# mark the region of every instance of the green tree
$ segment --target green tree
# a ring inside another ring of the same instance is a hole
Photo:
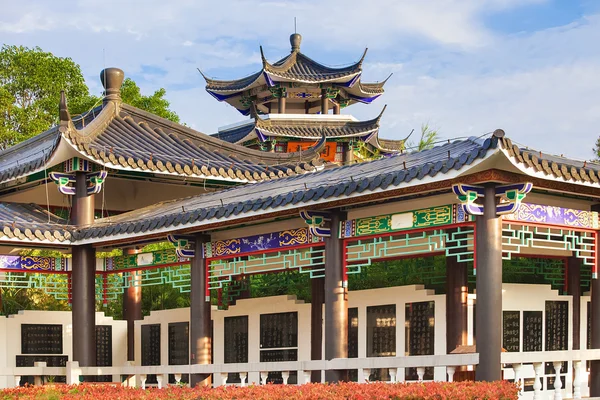
[[[61,89],[65,91],[70,100],[70,106],[75,113],[83,112],[94,100],[89,94],[89,90],[85,83],[79,66],[69,58],[57,57],[36,47],[32,49],[21,46],[10,46],[4,45],[0,51],[0,149],[4,149],[42,132],[57,122],[58,116],[58,103]]]
[[[600,137],[599,137],[596,142],[596,144],[593,150],[596,156],[596,161],[600,162]],[[1,102],[1,97],[0,100]]]
[[[141,90],[133,80],[126,77],[121,88],[121,95],[123,102],[174,122],[179,123],[180,119],[178,115],[169,109],[170,104],[168,100],[165,99],[166,91],[163,87],[157,90],[150,96],[145,96],[141,94]]]
[[[422,151],[434,147],[437,141],[440,139],[438,131],[430,128],[428,124],[423,124],[421,127],[421,135],[417,144],[410,142],[408,143],[408,147],[414,149],[418,151]]]
[[[85,82],[79,65],[69,58],[58,57],[37,47],[33,48],[4,45],[0,50],[0,151],[45,131],[58,122],[58,107],[61,89],[66,92],[69,108],[72,115],[80,114],[100,103],[100,97],[91,95]],[[148,96],[144,96],[134,81],[128,78],[124,81],[121,92],[124,102],[172,121],[179,122],[178,115],[169,109],[170,103],[165,99],[166,91],[162,88]]]

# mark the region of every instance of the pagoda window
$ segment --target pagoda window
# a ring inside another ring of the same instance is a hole
[[[275,152],[278,153],[283,153],[287,152],[287,143],[277,143],[275,146]]]
[[[334,161],[340,163],[344,161],[344,154],[345,146],[343,142],[338,142],[336,146],[336,151]]]

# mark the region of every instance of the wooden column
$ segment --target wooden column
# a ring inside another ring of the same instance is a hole
[[[324,278],[313,278],[311,281],[311,360],[322,360],[323,326],[323,315],[324,293]],[[311,382],[321,382],[321,371],[311,371]]]
[[[344,155],[344,164],[347,165],[352,164],[353,162],[353,154],[352,143],[349,142],[344,144],[345,148]]]
[[[467,267],[466,263],[457,261],[455,257],[446,257],[446,344],[447,348],[446,351],[448,354],[458,346],[467,344],[468,328],[467,330],[468,316],[468,309],[467,298],[468,292],[467,271]]]
[[[191,266],[191,275],[190,280],[191,284],[190,303],[190,342],[191,364],[212,364],[212,359],[211,355],[212,345],[211,316],[211,308],[210,297],[207,291],[208,271],[208,267],[205,259],[203,256],[203,244],[210,240],[207,236],[199,234],[195,236],[195,254]],[[211,386],[211,376],[207,374],[200,374],[196,375],[192,374],[190,378],[190,383],[192,387],[199,385],[207,386]]]
[[[485,196],[483,200],[484,214],[476,217],[476,264],[477,268],[476,279],[477,309],[476,317],[477,341],[477,350],[480,362],[476,369],[476,381],[494,381],[501,380],[502,316],[502,220],[496,213],[496,207],[497,201],[495,193],[495,185],[489,184],[484,188]]]
[[[72,290],[73,360],[78,361],[80,366],[95,366],[96,362],[95,329],[95,249],[90,245],[72,246],[72,273],[71,278]],[[76,193],[73,199],[71,220],[73,224],[79,227],[91,225],[94,220],[94,195],[87,196],[87,181],[85,172],[76,172]]]
[[[580,326],[581,290],[581,280],[580,276],[581,264],[581,260],[575,256],[571,256],[567,260],[566,266],[567,270],[567,293],[572,296],[572,318],[573,330],[572,328],[573,336],[573,350],[580,350]]]
[[[284,93],[280,93],[280,97],[278,99],[278,113],[281,114],[285,114],[286,112],[286,99],[283,94]]]
[[[331,213],[331,236],[325,239],[325,277],[324,281],[325,287],[325,360],[331,360],[337,358],[348,358],[347,331],[348,308],[347,299],[347,290],[343,285],[343,250],[342,241],[339,237],[339,227],[340,221],[346,218],[345,213],[336,210]],[[326,382],[336,382],[345,380],[347,371],[331,370],[326,372],[325,376]]]
[[[127,279],[129,279],[129,287],[123,291],[123,319],[127,321],[127,361],[135,361],[135,320],[143,320],[142,307],[142,289],[141,284],[142,276],[141,271],[133,271]],[[139,250],[134,248],[124,249],[124,254],[129,255],[133,255],[139,253]]]
[[[340,113],[340,108],[341,110],[340,104],[336,102],[337,103],[333,103],[333,114],[339,115]]]
[[[321,114],[324,114],[322,115],[328,114],[329,101],[328,100],[327,95],[327,91],[326,89],[322,89],[321,94]]]
[[[592,277],[591,284],[591,349],[600,349],[600,279]],[[600,397],[600,360],[592,360],[590,364],[590,397]],[[596,251],[595,264],[598,271],[600,264],[600,251]],[[596,233],[596,249],[598,249],[600,238],[600,231]],[[591,211],[600,211],[600,206],[593,206]]]

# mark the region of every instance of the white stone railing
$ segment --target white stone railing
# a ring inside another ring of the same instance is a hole
[[[502,353],[501,360],[503,364],[512,364],[515,381],[520,382],[523,388],[523,375],[522,371],[525,364],[532,364],[534,372],[533,400],[542,400],[542,384],[541,379],[544,373],[544,363],[553,362],[554,373],[554,400],[559,400],[563,399],[563,395],[566,388],[562,388],[561,374],[561,370],[563,362],[571,363],[574,373],[574,377],[572,382],[568,382],[572,388],[572,399],[582,399],[582,386],[587,382],[583,378],[585,370],[586,361],[593,360],[600,360],[600,349],[592,350],[551,351],[541,352],[526,352]],[[562,371],[563,374],[567,371]]]
[[[246,384],[251,373],[259,378],[260,383],[265,384],[269,372],[281,372],[285,385],[291,372],[295,370],[298,374],[298,384],[311,383],[310,376],[312,371],[336,370],[358,370],[358,382],[368,382],[372,369],[388,368],[392,382],[403,381],[405,368],[416,368],[419,380],[423,380],[426,367],[440,368],[447,373],[442,380],[452,381],[456,367],[478,365],[479,354],[469,354],[443,355],[399,357],[383,357],[304,361],[248,363],[240,364],[175,365],[159,366],[137,366],[129,365],[118,367],[79,367],[78,362],[68,362],[66,367],[46,367],[46,362],[37,362],[34,367],[26,367],[0,368],[0,376],[10,376],[14,377],[15,386],[19,385],[21,376],[36,376],[36,383],[41,383],[41,378],[49,376],[66,376],[67,384],[78,384],[80,376],[94,376],[111,375],[136,377],[135,384],[145,388],[148,375],[156,375],[159,388],[163,387],[167,374],[173,374],[178,383],[183,374],[213,374],[215,387],[227,384],[228,373],[239,373],[242,387]]]

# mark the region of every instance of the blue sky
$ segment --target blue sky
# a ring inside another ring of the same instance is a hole
[[[393,71],[384,96],[369,106],[357,105],[345,110],[361,119],[372,118],[387,104],[381,130],[382,137],[402,138],[425,122],[438,129],[444,138],[478,136],[502,127],[515,142],[545,151],[585,159],[593,158],[592,150],[600,130],[600,0],[382,0],[309,1],[241,0],[206,1],[188,0],[146,0],[16,1],[0,0],[0,38],[2,43],[41,47],[60,56],[70,57],[80,64],[91,90],[99,94],[101,88],[97,76],[104,65],[120,67],[148,93],[163,86],[174,109],[188,125],[207,133],[245,118],[226,104],[218,102],[204,91],[204,82],[195,68],[201,68],[208,76],[225,79],[241,77],[260,69],[259,45],[263,45],[268,59],[276,60],[289,52],[289,36],[294,30],[293,19],[297,16],[299,33],[303,35],[302,52],[328,65],[347,64],[358,59],[366,46],[369,50],[364,66],[363,81],[379,81]]]

